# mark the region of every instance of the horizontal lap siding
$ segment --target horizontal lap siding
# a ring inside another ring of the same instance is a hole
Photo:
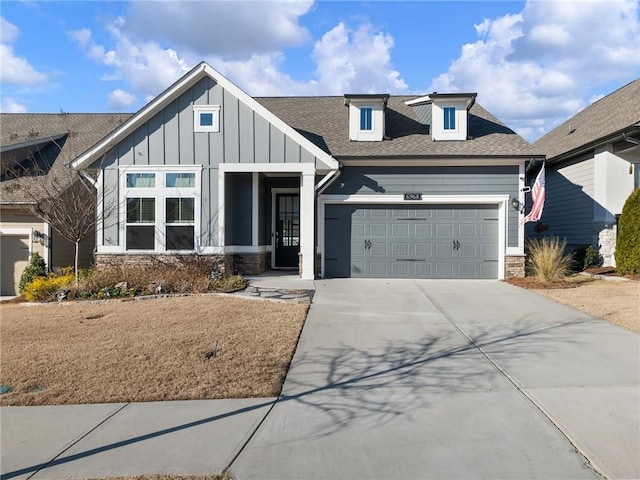
[[[546,197],[541,222],[549,227],[540,235],[553,235],[566,240],[570,246],[593,244],[595,238],[595,233],[593,228],[594,208],[594,202],[593,198],[594,190],[593,158],[584,161],[563,166],[556,169],[552,167],[548,169],[546,176]],[[540,236],[534,232],[532,225],[528,227],[528,235],[533,238]]]

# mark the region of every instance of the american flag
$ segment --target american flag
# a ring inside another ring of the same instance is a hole
[[[536,179],[531,191],[533,203],[532,207],[528,215],[523,218],[520,224],[524,224],[528,222],[540,220],[544,205],[546,192],[545,183],[545,165],[544,163]]]

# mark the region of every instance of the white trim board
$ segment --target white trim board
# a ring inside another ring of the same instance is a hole
[[[455,195],[424,196],[421,201],[405,201],[403,195],[321,195],[318,200],[318,242],[321,255],[321,279],[325,274],[325,244],[324,240],[325,234],[324,228],[325,208],[326,204],[334,204],[355,205],[359,204],[394,205],[458,205],[493,204],[498,207],[498,279],[502,281],[505,277],[505,257],[507,253],[506,241],[507,227],[507,210],[510,206],[509,195],[471,195],[467,196]],[[524,253],[519,251],[508,254]]]

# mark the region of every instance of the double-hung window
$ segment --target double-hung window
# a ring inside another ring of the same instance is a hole
[[[456,111],[455,107],[443,107],[444,117],[444,122],[443,124],[444,130],[456,130]]]
[[[127,251],[192,251],[196,249],[196,223],[199,213],[197,198],[199,197],[200,172],[194,169],[188,170],[174,168],[150,172],[125,172],[125,247]]]
[[[369,131],[373,130],[373,111],[372,107],[360,107],[360,131]]]

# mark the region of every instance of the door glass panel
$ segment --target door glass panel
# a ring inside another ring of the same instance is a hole
[[[299,246],[300,227],[299,216],[299,195],[280,195],[278,199],[278,225],[280,246],[289,247]]]

